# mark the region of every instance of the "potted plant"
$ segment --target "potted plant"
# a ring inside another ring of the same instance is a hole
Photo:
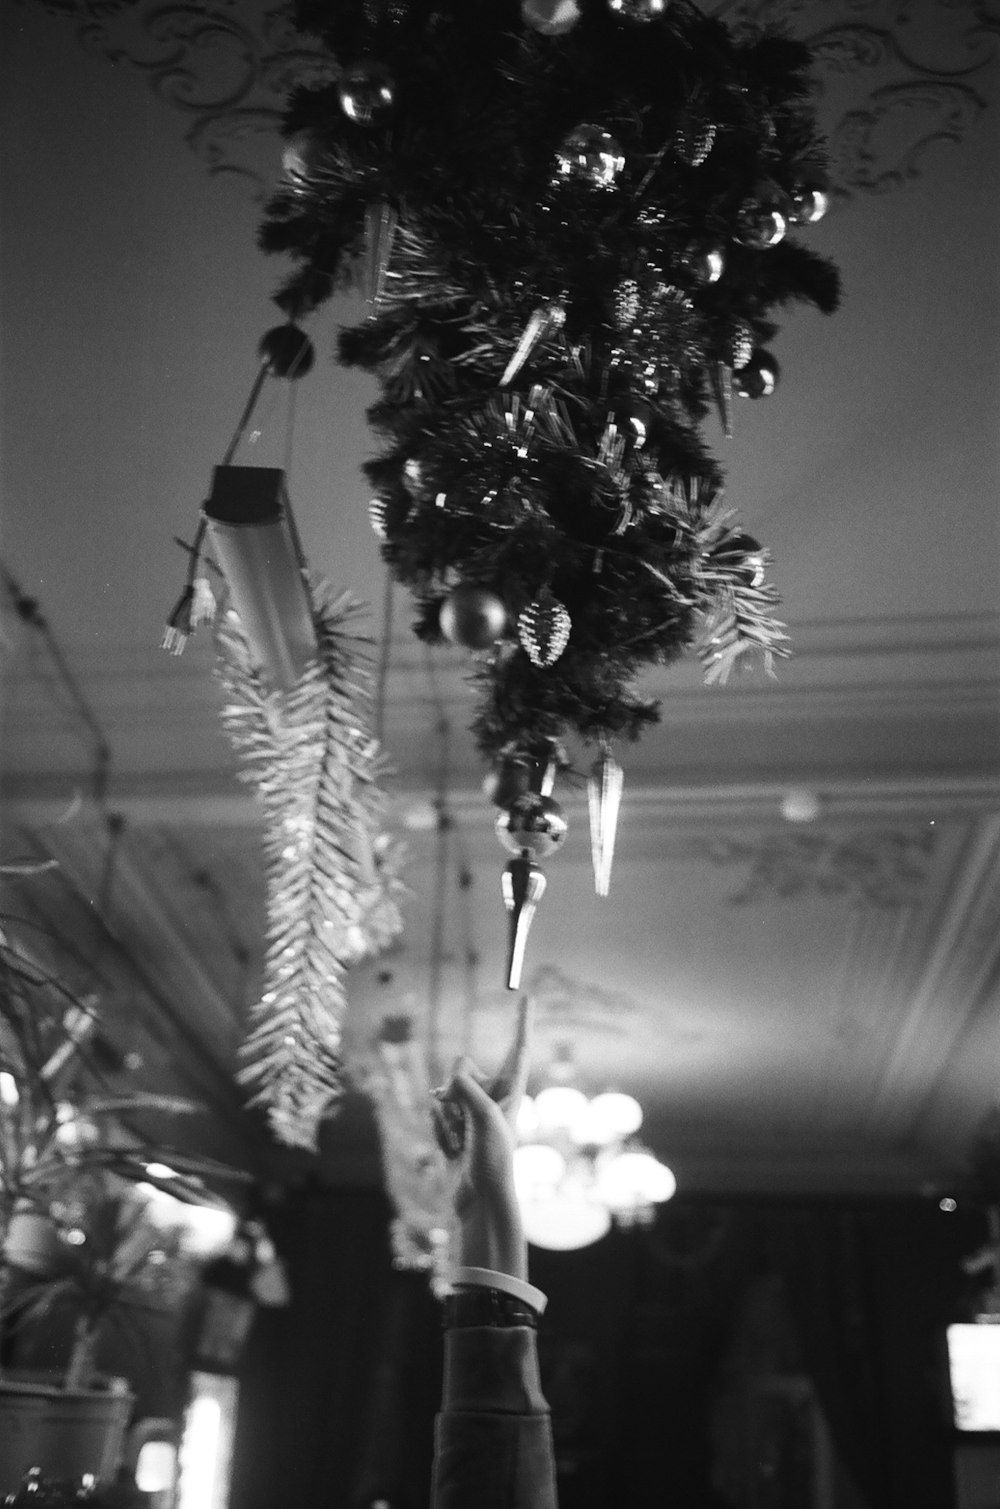
[[[134,1400],[126,1382],[101,1378],[96,1366],[98,1344],[115,1328],[139,1334],[141,1319],[174,1303],[195,1272],[160,1213],[163,1201],[223,1205],[204,1180],[246,1177],[211,1160],[189,1158],[142,1134],[143,1118],[150,1113],[187,1114],[198,1109],[192,1102],[161,1094],[108,1094],[89,1048],[97,1020],[93,1002],[77,999],[49,968],[0,931],[0,1360],[44,1325],[62,1332],[66,1344],[60,1370],[42,1375],[0,1367],[0,1494],[14,1490],[28,1468],[39,1467],[46,1477],[105,1480],[114,1473]]]

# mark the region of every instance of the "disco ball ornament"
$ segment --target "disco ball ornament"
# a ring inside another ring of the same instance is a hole
[[[752,399],[758,399],[770,396],[775,390],[779,381],[780,369],[776,360],[770,352],[757,348],[740,370],[733,373],[733,388],[738,395]]]
[[[395,90],[393,77],[386,64],[367,58],[345,70],[339,82],[338,90],[341,107],[349,119],[360,125],[366,126],[376,123],[393,108]]]
[[[272,376],[292,380],[303,376],[310,371],[314,363],[315,351],[311,341],[304,331],[291,322],[271,328],[265,333],[258,345],[258,354]]]
[[[496,832],[501,843],[513,856],[527,854],[536,861],[545,859],[557,850],[565,840],[568,824],[562,808],[554,798],[527,791],[515,797],[513,801],[499,813],[496,822]]]
[[[517,624],[518,640],[534,665],[544,668],[550,667],[557,661],[565,649],[570,637],[572,623],[568,610],[546,587],[519,615]]]
[[[788,221],[795,226],[806,226],[814,224],[821,220],[827,212],[830,200],[827,174],[820,165],[808,165],[802,169],[800,175],[790,193],[790,204],[787,214]]]
[[[661,17],[667,10],[669,0],[609,0],[608,8],[613,13],[631,22],[646,23]]]
[[[441,605],[439,623],[441,631],[450,641],[467,649],[482,650],[489,648],[504,632],[507,622],[507,612],[502,599],[487,588],[472,584],[461,584],[454,589]]]
[[[745,200],[740,210],[736,238],[740,243],[753,249],[766,250],[778,244],[785,237],[787,226],[787,212],[790,207],[790,200],[776,185],[765,183],[759,185],[752,196]]]
[[[551,36],[560,36],[570,31],[576,24],[581,16],[577,0],[522,0],[521,9],[522,18],[525,24],[542,35]]]
[[[617,140],[599,125],[584,123],[573,129],[563,140],[556,152],[556,180],[602,189],[612,188],[626,161]]]

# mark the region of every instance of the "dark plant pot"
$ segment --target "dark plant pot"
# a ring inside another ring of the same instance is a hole
[[[47,1375],[12,1374],[0,1378],[0,1496],[15,1490],[30,1467],[38,1467],[46,1478],[78,1480],[91,1473],[98,1485],[113,1483],[122,1454],[124,1439],[134,1404],[134,1396],[126,1390],[100,1389],[67,1391],[56,1386]]]

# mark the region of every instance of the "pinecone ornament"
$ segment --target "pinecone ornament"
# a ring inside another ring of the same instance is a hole
[[[548,588],[544,588],[535,600],[522,611],[518,619],[518,639],[534,665],[544,668],[551,666],[560,658],[568,643],[572,626],[570,615],[565,607]]]

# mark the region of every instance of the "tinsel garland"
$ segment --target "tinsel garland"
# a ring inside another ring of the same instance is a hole
[[[299,24],[318,33],[341,72],[337,82],[295,94],[287,116],[286,178],[262,226],[262,245],[297,261],[277,300],[298,316],[357,276],[371,299],[369,319],[341,335],[340,358],[377,375],[382,395],[369,413],[386,446],[367,466],[385,561],[417,597],[416,633],[431,642],[441,635],[441,608],[457,586],[483,589],[483,624],[460,620],[460,642],[497,641],[477,670],[481,694],[474,732],[486,755],[542,750],[571,731],[601,745],[612,735],[637,736],[660,712],[633,687],[639,674],[696,646],[713,681],[759,650],[767,664],[788,650],[763,573],[767,554],[721,510],[722,469],[703,444],[699,427],[714,403],[728,430],[735,400],[768,397],[777,381],[772,310],[799,299],[833,311],[840,291],[833,265],[783,231],[812,223],[823,209],[823,154],[809,102],[809,51],[787,37],[748,27],[735,32],[686,1],[583,0],[546,21],[550,7],[507,0],[344,0],[300,5]]]
[[[242,1052],[241,1080],[266,1111],[275,1134],[288,1144],[314,1147],[319,1123],[342,1091],[341,1039],[348,969],[388,948],[401,932],[401,846],[383,830],[384,798],[379,782],[384,770],[376,740],[367,732],[368,686],[358,638],[347,629],[356,607],[347,594],[316,604],[318,658],[289,692],[273,689],[256,667],[238,622],[223,612],[216,626],[217,671],[227,696],[221,720],[242,763],[240,776],[252,785],[264,808],[267,932],[263,987]]]

